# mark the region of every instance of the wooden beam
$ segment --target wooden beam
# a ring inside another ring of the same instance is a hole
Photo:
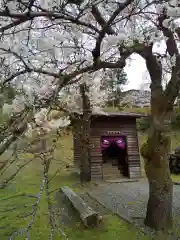
[[[83,199],[74,192],[67,186],[65,186],[61,188],[61,190],[66,197],[67,198],[78,213],[81,219],[83,224],[87,227],[94,227],[99,225],[102,220],[102,216],[101,216],[91,208],[88,205]]]

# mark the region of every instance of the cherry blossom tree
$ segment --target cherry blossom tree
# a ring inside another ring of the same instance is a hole
[[[174,0],[168,1],[147,0],[141,1],[132,0],[116,1],[92,1],[88,0],[46,1],[25,1],[8,1],[1,2],[0,14],[2,42],[0,50],[1,58],[1,71],[3,84],[11,82],[18,84],[31,85],[32,89],[29,93],[31,101],[36,96],[31,104],[37,107],[55,103],[61,89],[66,86],[77,83],[85,73],[91,74],[102,69],[121,69],[126,65],[126,60],[134,53],[139,54],[145,61],[151,80],[151,110],[152,120],[147,142],[143,147],[141,152],[146,162],[146,172],[149,182],[149,199],[145,224],[156,229],[166,229],[172,226],[172,196],[173,186],[169,171],[168,154],[170,145],[169,126],[174,102],[179,92],[180,66],[179,42],[180,34],[179,23],[180,7],[178,1]],[[170,76],[164,89],[162,85],[163,73],[163,65],[168,63],[170,71]],[[85,85],[80,85],[82,97],[84,96]],[[158,43],[159,49],[155,48]]]

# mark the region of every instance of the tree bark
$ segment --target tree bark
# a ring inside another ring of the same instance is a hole
[[[141,49],[140,55],[144,58],[146,62],[146,66],[150,75],[151,81],[151,116],[150,127],[147,141],[141,148],[141,153],[145,161],[145,169],[146,173],[149,183],[149,197],[145,221],[145,225],[146,225],[157,230],[167,230],[172,227],[172,206],[173,186],[170,173],[169,164],[168,154],[170,151],[171,135],[170,137],[171,129],[170,130],[171,122],[171,117],[175,98],[171,98],[169,94],[166,93],[167,89],[163,90],[162,84],[163,78],[162,64],[157,59],[152,50],[153,44],[144,48],[143,50]],[[176,96],[174,94],[171,89],[170,93]],[[175,74],[172,75],[176,78]]]
[[[170,175],[167,170],[169,168],[166,166],[159,168],[156,167],[151,164],[150,164],[147,171],[146,172],[148,177],[149,183],[149,200],[148,200],[146,216],[144,223],[148,226],[154,229],[159,230],[167,230],[171,228],[172,226],[172,198],[173,186],[172,181]],[[155,160],[153,161],[157,160],[159,159],[153,159]]]
[[[82,99],[83,112],[81,120],[81,124],[80,141],[81,150],[80,153],[81,154],[80,159],[80,179],[81,183],[90,181],[91,180],[90,163],[90,125],[91,109],[89,95],[88,97],[89,91],[87,85],[84,83],[80,85],[80,91]]]
[[[157,105],[163,109],[161,104],[156,105],[156,112],[154,108],[153,111],[150,131],[149,131],[147,143],[143,146],[141,150],[143,156],[145,160],[145,169],[146,173],[149,183],[149,197],[145,221],[145,225],[157,230],[169,230],[172,226],[172,204],[173,186],[170,173],[169,164],[168,154],[170,150],[170,140],[169,129],[170,123],[169,118],[171,114],[169,111],[168,113],[160,111],[160,109],[157,110]]]

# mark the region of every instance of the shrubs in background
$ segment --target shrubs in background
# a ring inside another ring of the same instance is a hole
[[[177,128],[177,130],[180,129],[180,108],[178,107],[179,108],[175,108],[173,112],[172,119],[172,128],[176,130]]]
[[[139,131],[143,131],[143,132],[148,130],[150,126],[150,117],[145,117],[147,118],[137,119],[137,130]]]
[[[180,108],[178,107],[179,108],[174,108],[174,111],[173,111],[171,124],[172,130],[180,130]],[[140,131],[147,131],[150,125],[150,117],[145,118],[139,119],[137,121],[137,129]],[[142,112],[142,107],[140,111]],[[145,113],[147,112],[145,111],[144,111]]]
[[[172,124],[172,130],[180,130],[180,107],[175,107],[172,116],[172,121],[171,126]],[[138,131],[143,131],[143,132],[148,130],[150,126],[150,115],[149,117],[138,119],[137,120],[137,127]],[[125,107],[125,108],[122,107],[118,109],[119,111],[132,112],[148,114],[150,113],[150,108],[146,107],[142,108],[133,107],[135,108],[129,108]]]

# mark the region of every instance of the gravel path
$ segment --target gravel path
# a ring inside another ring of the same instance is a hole
[[[95,198],[97,201],[104,205],[113,212],[119,214],[126,216],[129,218],[144,218],[145,214],[145,211],[148,198],[148,190],[147,183],[145,182],[130,182],[128,183],[117,183],[105,184],[98,187],[96,189],[89,193],[91,197]]]
[[[139,226],[140,227],[144,228],[143,220],[144,220],[146,212],[146,208],[148,199],[148,184],[146,180],[141,180],[140,182],[118,183],[102,184],[104,185],[99,186],[88,194],[94,198],[103,205],[113,212],[119,215],[125,219]],[[180,225],[180,185],[174,185],[173,202],[173,215],[176,220],[177,218]]]

